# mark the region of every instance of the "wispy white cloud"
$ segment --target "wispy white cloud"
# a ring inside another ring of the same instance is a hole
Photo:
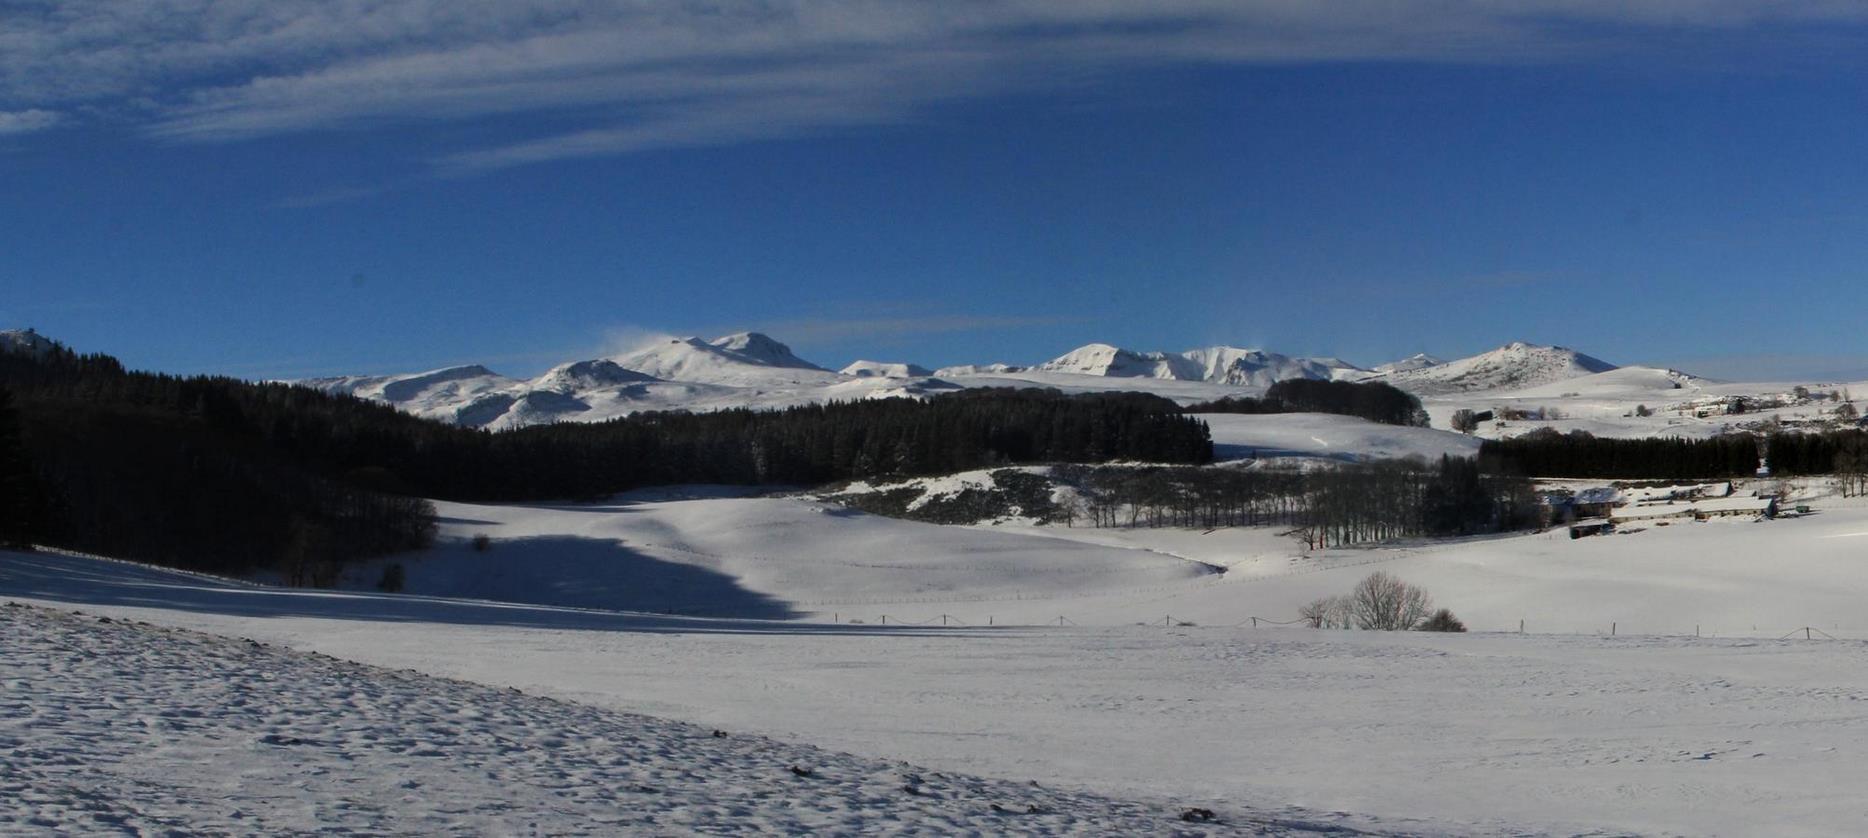
[[[63,120],[62,113],[40,109],[27,109],[10,112],[0,111],[0,136],[27,134],[45,130],[58,124]]]
[[[1801,31],[1860,36],[1868,5],[1840,0],[1648,0],[1419,0],[1163,0],[1146,4],[1117,0],[750,0],[682,3],[657,0],[108,0],[12,0],[0,31],[0,133],[35,130],[76,109],[114,115],[170,142],[226,141],[279,134],[549,112],[559,130],[499,146],[461,149],[436,161],[444,171],[470,171],[566,158],[801,136],[922,119],[938,103],[1069,83],[1137,66],[1179,63],[1274,63],[1341,61],[1521,62],[1566,60],[1639,51],[1642,37],[1655,33],[1756,31],[1759,37],[1793,37]]]

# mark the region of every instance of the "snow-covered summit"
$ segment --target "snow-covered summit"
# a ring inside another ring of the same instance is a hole
[[[864,378],[904,378],[927,377],[935,374],[930,370],[912,363],[899,363],[858,360],[839,370],[840,375]]]
[[[1441,365],[1445,363],[1443,359],[1424,353],[1419,353],[1404,359],[1377,365],[1371,369],[1374,373],[1385,374],[1418,370]]]
[[[532,381],[530,385],[533,389],[566,393],[637,383],[657,382],[655,377],[625,368],[606,358],[568,363],[557,366]]]
[[[696,337],[663,339],[610,359],[619,366],[663,380],[741,386],[831,382],[837,379],[837,375],[799,358],[785,345],[763,334],[750,332],[722,337],[711,341]]]
[[[974,376],[985,376],[1014,374],[1026,371],[1026,367],[1001,363],[991,364],[969,364],[940,367],[933,372],[936,377]]]
[[[1420,395],[1434,395],[1463,392],[1520,390],[1544,386],[1556,382],[1617,369],[1615,365],[1565,347],[1514,342],[1482,354],[1439,364],[1387,373],[1382,378],[1392,384]]]
[[[788,346],[764,334],[756,332],[743,332],[711,340],[712,346],[733,354],[746,361],[777,367],[821,370],[822,368],[797,357]]]
[[[1361,373],[1366,372],[1337,359],[1299,358],[1262,350],[1223,346],[1194,349],[1179,353],[1139,352],[1101,343],[1092,343],[1033,368],[1042,371],[1113,377],[1132,377],[1187,381],[1199,381],[1238,386],[1264,387],[1281,380],[1297,378],[1319,380],[1342,378],[1346,372]]]
[[[1112,377],[1134,377],[1179,380],[1190,380],[1200,377],[1200,372],[1195,362],[1185,357],[1158,352],[1138,352],[1103,343],[1093,343],[1078,348],[1055,359],[1035,366],[1035,370]]]
[[[30,355],[35,357],[42,356],[58,348],[58,343],[39,334],[31,328],[0,330],[0,352],[4,352]]]

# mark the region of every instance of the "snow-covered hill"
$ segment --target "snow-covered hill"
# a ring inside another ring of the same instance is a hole
[[[838,375],[799,358],[785,345],[763,334],[750,332],[726,336],[710,341],[695,337],[665,339],[609,359],[621,367],[664,380],[746,387],[833,383]]]
[[[1614,365],[1564,347],[1514,342],[1483,354],[1438,364],[1414,365],[1378,375],[1377,379],[1422,396],[1489,391],[1522,390],[1615,369]]]
[[[644,500],[610,558],[638,548],[736,581],[746,592],[805,590],[865,562],[868,604],[817,606],[802,620],[707,619],[375,593],[261,588],[120,563],[41,554],[0,554],[0,597],[112,617],[44,619],[0,608],[0,803],[0,822],[74,831],[618,832],[752,831],[1163,834],[1209,827],[1162,821],[1183,805],[1208,808],[1242,834],[1851,834],[1859,820],[1868,724],[1852,705],[1867,692],[1859,605],[1868,588],[1856,557],[1868,512],[1856,499],[1815,497],[1816,515],[1772,521],[1690,523],[1574,542],[1559,532],[1307,552],[1276,528],[1184,529],[994,526],[953,531],[1036,541],[1034,585],[987,596],[938,585],[967,555],[890,558],[881,542],[848,543],[836,527],[772,526],[773,511],[695,492],[691,499]],[[1319,631],[1278,626],[1314,597],[1342,593],[1375,569],[1423,586],[1473,626],[1472,634]],[[1076,587],[1060,538],[1154,562],[1190,558],[1228,566],[1228,572],[1119,588]],[[449,541],[475,528],[494,534],[488,556],[597,531],[529,508],[449,507]],[[385,667],[374,670],[241,642],[153,631],[124,618],[242,637]],[[1094,794],[1180,803],[1113,809]],[[760,734],[864,755],[852,758],[780,744]],[[745,533],[712,533],[706,522],[754,524]],[[524,559],[486,572],[527,574]],[[692,727],[617,713],[685,719]],[[591,519],[633,516],[590,508]],[[537,567],[540,583],[565,568]]]
[[[0,330],[0,352],[5,352],[38,356],[50,351],[55,347],[56,343],[32,330],[31,328]]]
[[[897,397],[917,398],[963,387],[1048,387],[1070,393],[1141,391],[1189,404],[1231,396],[1258,395],[1274,382],[1286,379],[1383,381],[1419,395],[1441,428],[1456,409],[1485,411],[1504,406],[1557,409],[1569,416],[1616,418],[1643,404],[1654,410],[1679,399],[1680,391],[1704,391],[1708,382],[1678,371],[1643,367],[1620,368],[1568,348],[1514,343],[1480,355],[1447,362],[1422,354],[1367,370],[1336,358],[1297,357],[1262,350],[1215,346],[1174,353],[1133,351],[1109,344],[1090,344],[1033,367],[1002,364],[947,366],[935,370],[905,362],[856,361],[835,373],[799,358],[788,346],[761,333],[743,333],[714,339],[664,338],[613,357],[565,363],[529,381],[507,377],[475,364],[406,375],[338,377],[300,382],[326,390],[384,401],[415,414],[468,426],[500,429],[556,421],[600,421],[649,410],[713,410],[742,407],[779,408],[828,402]],[[1791,385],[1721,385],[1717,393],[1727,395],[1789,391]],[[1653,416],[1616,434],[1670,433],[1672,426]],[[12,333],[19,345],[36,345],[45,339],[29,333]]]
[[[1370,371],[1381,374],[1386,374],[1418,370],[1440,365],[1446,362],[1442,359],[1425,353],[1420,353],[1407,358],[1374,366]]]
[[[934,375],[933,371],[912,363],[896,363],[859,360],[848,365],[839,371],[841,375],[860,378],[880,377],[885,378],[906,378],[929,377]]]
[[[1297,358],[1261,350],[1222,346],[1194,349],[1179,353],[1134,351],[1095,342],[1032,368],[1041,371],[1111,377],[1198,381],[1237,386],[1262,388],[1284,379],[1330,380],[1368,372],[1336,359]]]
[[[293,835],[956,834],[1300,834],[1215,803],[1238,827],[1188,825],[1163,801],[1136,803],[1010,781],[944,774],[904,764],[528,694],[517,690],[368,666],[257,642],[11,604],[0,609],[0,707],[0,831],[8,834]]]

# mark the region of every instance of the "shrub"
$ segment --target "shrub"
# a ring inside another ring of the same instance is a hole
[[[489,551],[491,542],[490,536],[484,533],[480,533],[473,536],[471,542],[474,551],[483,553]]]
[[[1435,612],[1418,626],[1418,630],[1434,632],[1466,632],[1466,626],[1449,609],[1441,608]]]

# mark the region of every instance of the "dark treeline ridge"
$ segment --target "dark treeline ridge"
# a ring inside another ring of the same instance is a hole
[[[1058,477],[1079,487],[1079,501],[1061,516],[1066,524],[1081,520],[1100,527],[1167,526],[1209,528],[1227,526],[1288,526],[1311,547],[1340,546],[1422,536],[1446,537],[1505,531],[1537,524],[1539,500],[1529,479],[1484,470],[1476,459],[1444,457],[1436,463],[1407,459],[1341,465],[1330,469],[1251,469],[1111,466],[1079,469],[1057,468]]]
[[[1858,430],[1817,433],[1732,434],[1697,440],[1675,438],[1603,439],[1583,433],[1560,434],[1553,430],[1530,433],[1513,439],[1483,442],[1479,456],[1489,467],[1542,477],[1564,478],[1709,480],[1751,476],[1756,472],[1762,452],[1767,451],[1773,474],[1784,476],[1807,476],[1859,471],[1863,452],[1868,449],[1868,434]]]
[[[1353,382],[1288,379],[1273,383],[1262,397],[1232,397],[1186,406],[1187,413],[1271,414],[1307,412],[1349,415],[1380,423],[1403,426],[1426,427],[1429,420],[1417,397],[1383,382]]]
[[[220,573],[279,566],[290,581],[325,582],[344,561],[419,547],[433,536],[433,510],[422,498],[496,502],[591,498],[647,486],[692,483],[807,485],[880,475],[924,475],[1024,462],[1137,460],[1204,464],[1213,456],[1206,428],[1167,400],[1143,394],[1063,395],[1051,390],[974,390],[918,401],[895,399],[760,411],[646,414],[602,423],[549,425],[502,432],[477,431],[410,416],[388,406],[285,384],[126,371],[114,358],[58,350],[38,355],[0,352],[0,387],[12,391],[28,478],[0,484],[30,486],[16,506],[33,509],[30,540],[76,549]]]

